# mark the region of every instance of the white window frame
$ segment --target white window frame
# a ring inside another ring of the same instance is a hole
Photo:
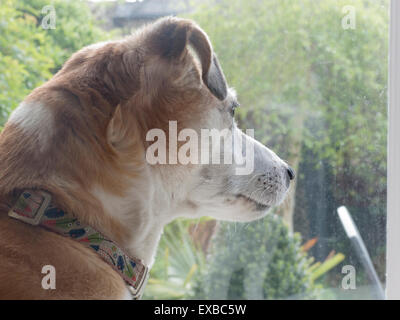
[[[386,295],[387,299],[400,299],[400,18],[400,0],[392,0],[390,4],[390,29],[389,52],[389,77],[388,136],[388,160],[387,183],[387,264]]]

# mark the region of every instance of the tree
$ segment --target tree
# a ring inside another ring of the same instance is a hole
[[[190,14],[205,30],[211,39],[229,83],[236,88],[242,107],[238,109],[237,119],[242,128],[255,128],[255,137],[275,151],[296,169],[298,177],[286,204],[277,211],[283,216],[290,229],[300,231],[305,238],[319,236],[329,240],[312,251],[321,259],[334,247],[344,253],[352,264],[358,264],[335,213],[337,206],[345,205],[349,207],[375,261],[379,263],[380,275],[384,276],[384,262],[386,223],[386,159],[388,23],[388,1],[356,0],[328,0],[324,1],[302,0],[261,1],[257,0],[240,1],[221,0],[208,2]],[[355,20],[354,29],[341,25],[344,18],[346,23],[349,5],[355,10]]]
[[[109,35],[97,27],[86,4],[81,2],[56,0],[51,3],[56,12],[56,29],[42,29],[41,22],[47,11],[42,12],[42,8],[50,4],[44,0],[21,1],[5,0],[0,3],[0,124],[4,123],[10,111],[18,105],[28,93],[51,77],[62,65],[71,54],[86,45],[106,39]]]
[[[247,224],[234,225],[227,223],[221,223],[219,232],[213,242],[209,264],[201,269],[201,273],[196,276],[194,299],[316,299],[319,291],[312,281],[311,266],[312,260],[301,248],[300,234],[291,235],[286,225],[276,215],[269,215],[261,222],[254,222]]]
[[[386,119],[386,91],[387,59],[387,1],[327,1],[319,2],[308,0],[260,1],[256,0],[240,1],[221,0],[217,2],[210,1],[191,15],[208,33],[218,55],[229,82],[238,92],[243,108],[239,112],[238,120],[243,127],[256,128],[256,137],[274,149],[294,167],[298,170],[302,147],[312,148],[320,159],[329,159],[336,171],[346,160],[346,154],[352,152],[352,158],[361,165],[356,170],[365,175],[371,166],[378,167],[385,173]],[[343,8],[351,4],[356,10],[356,28],[352,30],[342,28]],[[295,187],[284,214],[287,224],[292,227]]]

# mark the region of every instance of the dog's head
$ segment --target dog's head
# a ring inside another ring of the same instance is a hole
[[[4,167],[1,174],[1,189],[6,193],[16,188],[34,187],[47,189],[61,198],[67,196],[66,208],[82,214],[91,211],[82,206],[94,203],[110,215],[118,214],[128,229],[139,228],[138,217],[160,217],[160,225],[180,216],[196,217],[207,215],[226,220],[248,221],[261,217],[272,207],[279,204],[284,198],[294,173],[275,153],[238,129],[234,119],[234,112],[238,104],[234,90],[229,88],[207,35],[193,21],[177,18],[165,18],[140,30],[124,40],[89,46],[74,54],[49,82],[33,91],[13,113],[2,133],[0,159]],[[22,148],[19,141],[26,141]]]
[[[153,195],[152,204],[155,210],[169,210],[172,216],[196,217],[202,215],[208,215],[219,219],[237,221],[249,221],[262,217],[269,209],[282,201],[294,176],[293,170],[272,151],[239,129],[234,120],[234,110],[239,105],[234,90],[229,88],[207,35],[192,21],[175,18],[167,18],[147,27],[122,43],[137,63],[131,67],[138,76],[135,81],[137,88],[133,96],[120,104],[108,128],[108,137],[112,146],[119,152],[130,154],[133,149],[137,167],[141,167],[140,190],[146,190]],[[243,159],[245,163],[240,163],[239,159]]]

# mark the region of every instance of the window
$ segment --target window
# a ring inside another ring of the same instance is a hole
[[[400,27],[398,19],[394,19],[400,15],[400,5],[398,1],[391,1],[391,8],[390,50],[389,93],[389,119],[388,168],[388,240],[387,293],[387,299],[400,299],[400,280],[398,271],[400,263],[398,251],[399,235],[398,230],[400,225],[399,216],[399,210],[400,206],[398,194],[399,194],[399,170],[399,145],[397,139],[399,135],[397,123],[399,118],[400,102],[398,89],[400,85],[399,74],[399,69],[400,63],[399,59],[400,33]]]
[[[400,239],[400,147],[398,142],[400,110],[400,20],[393,18],[400,16],[400,1],[380,0],[193,0],[126,0],[54,1],[57,11],[57,20],[49,20],[39,28],[41,16],[51,16],[51,11],[41,11],[46,1],[5,0],[0,5],[0,75],[0,125],[4,124],[10,112],[31,91],[49,79],[72,53],[89,44],[122,36],[158,18],[171,15],[194,19],[208,35],[230,86],[235,88],[240,104],[234,115],[240,128],[255,130],[255,138],[274,151],[296,171],[296,177],[284,202],[261,220],[247,223],[222,222],[206,217],[197,220],[179,219],[166,226],[144,295],[144,299],[381,299],[385,290],[388,298],[400,298],[400,256],[398,250]],[[345,230],[352,221],[357,228],[358,242]],[[344,206],[352,218],[340,219],[337,209]],[[365,244],[371,264],[360,252]]]
[[[346,206],[352,216],[371,258],[374,269],[384,289],[386,280],[386,198],[387,188],[386,173],[389,6],[389,1],[265,1],[222,1],[192,8],[192,12],[180,14],[195,19],[209,35],[230,85],[236,88],[241,105],[235,116],[241,128],[255,128],[255,138],[263,142],[297,170],[297,180],[287,200],[263,220],[245,224],[224,222],[202,219],[197,222],[182,220],[168,226],[163,237],[147,291],[147,298],[271,299],[372,299],[381,298],[358,253],[345,231],[337,213],[338,206]],[[174,250],[186,243],[186,251]]]

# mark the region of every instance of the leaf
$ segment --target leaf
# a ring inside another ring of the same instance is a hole
[[[335,256],[328,260],[324,262],[314,270],[311,276],[312,280],[314,281],[333,268],[337,265],[342,261],[344,260],[345,256],[341,253],[337,253]]]
[[[301,250],[305,252],[312,248],[317,242],[318,241],[318,237],[314,237],[316,238],[313,238],[309,240],[303,245],[301,246]]]

